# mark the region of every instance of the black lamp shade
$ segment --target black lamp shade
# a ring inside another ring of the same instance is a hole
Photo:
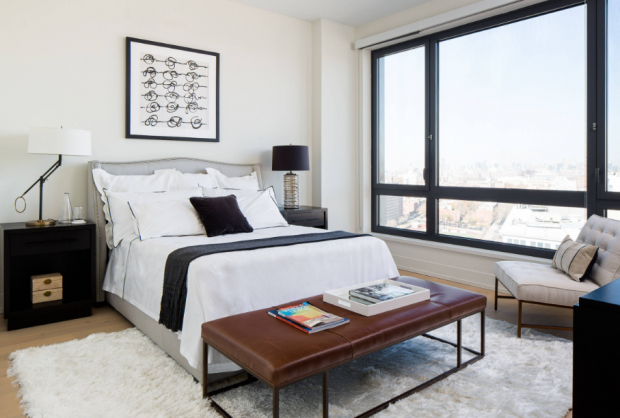
[[[272,171],[305,171],[309,170],[309,152],[307,146],[287,145],[283,146],[273,146],[272,167]]]

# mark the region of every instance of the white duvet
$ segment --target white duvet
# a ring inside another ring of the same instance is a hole
[[[181,353],[193,368],[201,368],[202,362],[201,324],[205,322],[228,316],[265,308],[320,294],[327,290],[358,283],[397,277],[398,271],[386,244],[375,237],[362,237],[255,250],[215,254],[198,258],[190,264],[187,283],[188,289],[182,332],[180,332]],[[248,234],[235,234],[216,237],[197,236],[160,238],[142,241],[135,237],[125,238],[118,247],[112,251],[105,278],[103,289],[122,297],[155,320],[159,319],[165,265],[168,254],[180,247],[258,239],[287,235],[327,232],[317,229],[295,226],[257,230]],[[209,371],[214,373],[238,370],[238,367],[217,353],[210,353]]]

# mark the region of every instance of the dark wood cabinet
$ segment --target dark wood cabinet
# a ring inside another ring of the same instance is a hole
[[[301,206],[297,209],[286,209],[280,206],[280,211],[289,224],[292,225],[312,227],[324,229],[328,229],[328,222],[327,209],[325,208],[306,206]]]
[[[82,224],[59,225],[43,228],[26,227],[24,223],[14,223],[0,224],[3,234],[4,314],[8,330],[12,330],[82,317],[91,316],[95,290],[96,227],[93,222]],[[60,272],[62,276],[62,299],[60,303],[52,304],[32,304],[31,276]]]
[[[616,398],[620,386],[616,380],[620,373],[620,363],[616,361],[620,344],[620,279],[619,279],[581,297],[578,304],[574,306],[574,326],[573,345],[574,349],[573,366],[573,414],[574,418],[591,417],[607,417],[618,416],[620,409]]]

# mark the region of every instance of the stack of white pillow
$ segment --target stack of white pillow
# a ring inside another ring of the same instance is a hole
[[[216,169],[206,168],[207,173],[189,174],[173,169],[159,170],[151,175],[114,176],[101,169],[93,169],[93,178],[104,204],[104,215],[107,222],[105,230],[107,243],[110,248],[118,246],[122,240],[129,237],[134,240],[137,235],[141,240],[161,237],[178,236],[207,235],[195,209],[188,200],[192,197],[215,197],[235,195],[241,211],[254,230],[288,225],[278,209],[273,187],[261,191],[256,173],[241,177],[227,177]]]

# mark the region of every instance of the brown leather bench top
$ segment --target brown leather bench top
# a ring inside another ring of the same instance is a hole
[[[369,317],[365,317],[323,301],[322,295],[312,297],[269,308],[223,318],[202,324],[202,338],[209,344],[249,371],[275,387],[281,386],[405,340],[485,309],[486,297],[476,293],[411,277],[402,276],[396,280],[430,289],[431,295],[430,300]],[[351,319],[350,323],[333,329],[311,334],[307,334],[267,314],[269,310],[296,304],[308,301],[318,307],[334,314]]]

